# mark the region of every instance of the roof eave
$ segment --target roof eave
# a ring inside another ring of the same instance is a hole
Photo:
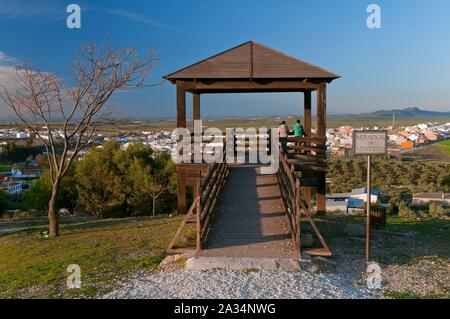
[[[183,76],[177,77],[173,77],[169,75],[163,76],[162,78],[169,81],[174,84],[175,84],[177,80],[196,80],[194,79],[201,80],[220,80],[224,81],[229,80],[238,80],[236,79],[245,80],[270,80],[281,79],[302,80],[309,79],[322,80],[327,81],[325,82],[330,83],[334,80],[341,78],[341,76],[337,75],[329,77],[296,77],[286,78],[268,77],[262,78],[254,77],[251,79],[247,77],[243,78],[237,78],[233,77],[227,78],[205,77]]]

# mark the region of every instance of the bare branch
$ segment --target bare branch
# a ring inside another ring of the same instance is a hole
[[[50,169],[50,176],[53,187],[52,192],[57,192],[57,188],[61,180],[82,150],[92,145],[99,124],[105,121],[111,115],[108,111],[108,102],[112,95],[119,90],[152,86],[160,84],[145,85],[144,81],[157,59],[153,56],[153,50],[149,50],[143,57],[139,56],[134,48],[115,48],[108,45],[99,48],[96,44],[82,45],[68,70],[74,81],[65,87],[57,77],[49,73],[40,71],[28,66],[17,68],[17,82],[15,88],[0,88],[0,98],[14,113],[21,122],[44,144]],[[62,122],[62,128],[58,136],[56,133]]]

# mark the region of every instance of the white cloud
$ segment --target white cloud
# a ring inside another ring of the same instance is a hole
[[[2,0],[0,3],[0,19],[20,18],[27,17],[39,16],[44,17],[49,17],[57,15],[61,15],[61,13],[65,13],[65,10],[61,3],[59,3],[52,1],[37,1],[9,0]]]
[[[14,64],[18,63],[16,57],[12,57],[1,51],[0,52],[0,89],[7,88],[13,88],[17,86],[17,75],[16,70]],[[0,119],[5,119],[5,117],[9,117],[13,114],[8,107],[0,100]]]
[[[14,67],[8,66],[0,65],[0,87],[12,87],[16,85],[16,71]]]
[[[8,55],[4,52],[0,51],[0,64],[2,64],[17,63],[17,59]]]
[[[175,29],[171,26],[170,26],[163,24],[158,21],[154,20],[143,15],[128,11],[122,10],[116,10],[113,9],[105,11],[109,14],[118,16],[126,18],[131,20],[149,25],[155,27],[163,29]]]
[[[0,87],[11,87],[15,86],[17,77],[16,70],[14,64],[18,63],[17,62],[17,59],[8,55],[0,50]]]
[[[0,19],[7,19],[28,18],[37,17],[51,19],[60,19],[66,17],[66,8],[63,3],[52,0],[31,1],[21,0],[0,0]],[[104,9],[104,7],[93,7],[86,5],[81,6],[83,12],[90,11],[102,11],[108,14],[117,16],[152,26],[157,28],[170,30],[175,28],[169,25],[164,24],[158,21],[141,14],[129,11],[117,9]]]

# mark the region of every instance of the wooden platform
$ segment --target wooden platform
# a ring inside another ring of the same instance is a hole
[[[287,221],[276,176],[259,174],[260,166],[256,165],[230,165],[230,176],[222,193],[217,209],[213,228],[205,247],[198,255],[203,256],[226,257],[273,258],[299,258],[298,254],[295,250],[290,239]]]

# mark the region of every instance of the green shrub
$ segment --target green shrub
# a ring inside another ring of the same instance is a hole
[[[422,219],[426,219],[430,216],[429,215],[426,211],[420,210],[419,210],[417,214],[418,217]]]
[[[104,143],[103,148],[91,150],[76,166],[77,186],[80,205],[85,209],[86,213],[100,217],[117,217],[150,215],[171,212],[176,204],[176,167],[169,154],[153,154],[152,150],[141,143],[133,143],[125,150],[121,149],[118,143],[114,142]]]
[[[29,212],[25,212],[19,209],[16,209],[13,214],[13,218],[16,219],[22,219],[30,217],[31,216],[27,213]]]
[[[389,203],[386,209],[386,212],[388,216],[390,216],[394,215],[395,209],[394,205],[393,205],[390,203]]]
[[[436,203],[430,203],[429,206],[429,216],[433,218],[439,219],[442,218],[445,214],[445,209],[440,205]]]
[[[34,218],[38,217],[42,217],[47,216],[47,212],[43,210],[34,209],[30,209],[28,212],[29,216]]]
[[[417,216],[415,212],[410,208],[408,206],[405,202],[401,202],[399,206],[399,211],[398,216],[402,218],[416,218]]]
[[[39,216],[45,215],[48,209],[48,205],[51,195],[51,184],[49,172],[46,171],[41,174],[40,178],[34,181],[31,187],[24,195],[24,201],[28,210],[37,210],[43,214]],[[77,202],[77,195],[76,182],[72,167],[66,174],[60,185],[59,191],[56,204],[56,209],[66,208],[70,210],[73,210]]]

